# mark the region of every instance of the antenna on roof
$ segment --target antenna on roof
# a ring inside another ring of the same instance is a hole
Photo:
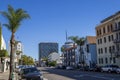
[[[66,35],[66,43],[68,40],[67,30],[65,31]]]

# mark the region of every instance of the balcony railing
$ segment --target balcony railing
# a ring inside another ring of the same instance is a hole
[[[114,39],[113,42],[116,43],[120,43],[120,39]]]

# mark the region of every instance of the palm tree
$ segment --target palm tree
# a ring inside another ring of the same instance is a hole
[[[27,12],[20,8],[15,10],[12,6],[8,5],[8,11],[6,11],[8,12],[4,11],[0,13],[8,20],[8,23],[3,25],[6,26],[11,32],[10,47],[11,47],[10,54],[10,69],[9,80],[12,80],[12,76],[14,69],[14,60],[15,46],[15,33],[18,29],[21,24],[21,22],[25,19],[30,18],[30,17],[27,13]]]
[[[79,38],[78,36],[71,36],[67,38],[71,40],[75,43],[77,43],[77,42]]]
[[[79,59],[80,57],[80,61],[84,66],[84,61],[82,61],[82,51],[81,47],[84,43],[85,39],[84,37],[79,38],[78,36],[71,36],[67,38],[70,39],[75,43],[78,43],[76,44],[80,46],[79,52],[80,50],[80,56]]]

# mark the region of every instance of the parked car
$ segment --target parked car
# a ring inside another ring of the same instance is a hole
[[[116,65],[107,65],[101,68],[101,72],[110,72],[108,73],[112,72],[116,72],[116,69],[120,67]]]
[[[68,70],[72,70],[75,69],[71,66],[67,66],[66,69]]]
[[[89,72],[90,71],[100,72],[101,71],[101,67],[100,66],[97,66],[89,68]]]
[[[21,69],[26,68],[24,65],[19,65],[21,66],[17,66],[15,70],[18,74],[20,73]]]
[[[66,69],[66,67],[64,66],[57,66],[54,68],[59,69]]]
[[[35,67],[29,67],[31,68],[26,68],[21,70],[20,73],[20,75],[21,79],[32,80],[43,80],[43,76],[41,72],[42,71],[40,71]]]
[[[101,66],[96,66],[94,70],[94,71],[99,72],[101,71]]]
[[[120,68],[117,68],[116,71],[116,73],[120,74]]]

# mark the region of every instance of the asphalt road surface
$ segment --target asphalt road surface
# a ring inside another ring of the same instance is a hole
[[[84,71],[76,70],[68,70],[58,69],[46,67],[41,67],[37,68],[40,69],[43,73],[43,77],[44,75],[45,80],[120,80],[120,74],[111,73],[107,73],[95,72]]]

